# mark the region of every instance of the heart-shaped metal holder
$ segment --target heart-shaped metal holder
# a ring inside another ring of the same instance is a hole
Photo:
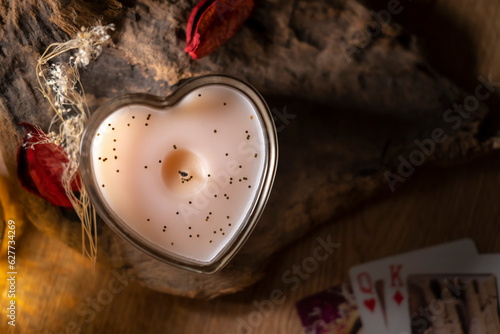
[[[166,98],[143,94],[129,94],[112,100],[97,109],[89,121],[81,144],[81,175],[88,193],[98,213],[111,228],[142,251],[166,263],[201,273],[215,273],[227,264],[248,238],[264,210],[274,181],[278,158],[277,133],[270,110],[261,95],[250,85],[234,78],[221,75],[207,75],[189,80]]]

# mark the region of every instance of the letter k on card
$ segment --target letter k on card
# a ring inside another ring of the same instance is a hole
[[[398,306],[401,305],[401,304],[405,297],[401,292],[401,291],[404,287],[403,279],[401,277],[401,270],[403,266],[402,264],[398,264],[394,265],[390,265],[390,280],[391,284],[390,285],[392,289],[396,289],[396,290],[392,295],[392,299]]]

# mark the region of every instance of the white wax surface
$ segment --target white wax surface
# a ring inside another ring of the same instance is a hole
[[[248,98],[235,89],[220,85],[211,85],[192,91],[174,106],[163,110],[158,110],[142,106],[127,106],[111,114],[99,127],[91,149],[95,175],[99,189],[111,209],[130,227],[150,242],[166,250],[187,258],[202,262],[208,262],[214,259],[240,228],[252,205],[261,181],[266,159],[264,135],[258,112]],[[184,176],[176,172],[168,172],[166,166],[181,169],[174,162],[181,163]],[[176,154],[187,157],[185,162],[173,158]]]

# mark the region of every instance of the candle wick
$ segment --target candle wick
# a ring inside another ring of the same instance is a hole
[[[188,182],[193,179],[193,176],[192,175],[188,177],[189,174],[187,172],[179,171],[178,172],[181,176],[181,182],[183,183]]]

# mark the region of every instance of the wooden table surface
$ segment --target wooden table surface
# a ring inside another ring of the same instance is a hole
[[[475,241],[480,252],[500,252],[500,170],[500,154],[494,154],[451,168],[420,168],[403,187],[386,197],[377,199],[352,212],[334,220],[278,254],[269,267],[266,276],[257,284],[237,294],[208,301],[191,300],[158,293],[141,287],[131,278],[115,279],[121,272],[100,264],[94,277],[89,266],[80,253],[30,227],[19,242],[17,252],[17,316],[15,329],[7,325],[7,318],[3,314],[0,323],[0,333],[230,333],[303,333],[294,305],[301,298],[348,280],[348,269],[356,264],[415,249],[470,236]],[[328,239],[341,244],[334,253],[314,270],[300,278],[289,271],[313,255],[317,244],[317,238]],[[7,303],[5,279],[2,279],[0,306],[4,314]],[[271,307],[269,301],[277,289],[283,291],[283,297]],[[288,278],[297,277],[294,283],[282,280],[283,275]],[[4,273],[8,270],[3,258],[0,270]],[[264,313],[259,310],[258,304],[267,306]]]

